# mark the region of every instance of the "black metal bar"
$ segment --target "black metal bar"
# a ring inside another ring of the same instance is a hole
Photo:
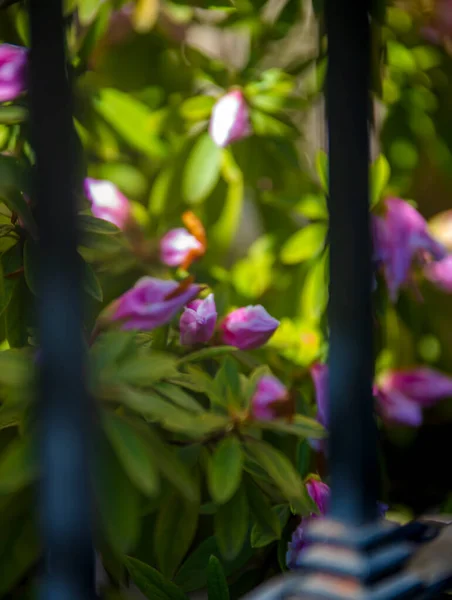
[[[368,130],[370,45],[369,4],[366,0],[326,0],[326,21],[328,41],[327,105],[329,146],[330,279],[329,325],[330,329],[330,430],[329,449],[332,490],[331,517],[355,525],[368,522],[376,517],[377,472],[376,429],[373,417],[372,383],[373,369],[371,290],[372,270],[368,196],[369,136]]]
[[[94,597],[94,554],[91,529],[91,499],[88,470],[89,425],[92,420],[92,410],[84,383],[84,346],[82,336],[82,302],[80,266],[77,253],[76,211],[75,198],[77,159],[75,152],[71,92],[68,76],[61,0],[30,0],[29,7],[32,46],[30,72],[32,141],[36,159],[35,192],[37,196],[41,264],[39,284],[38,315],[39,338],[42,350],[40,392],[40,446],[43,472],[40,493],[41,526],[46,563],[46,570],[40,597],[47,600],[87,600]]]

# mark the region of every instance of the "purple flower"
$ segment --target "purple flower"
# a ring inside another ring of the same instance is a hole
[[[329,486],[317,479],[311,478],[306,483],[306,487],[309,494],[316,504],[319,510],[319,515],[313,513],[308,517],[302,518],[300,523],[293,533],[291,541],[288,545],[288,550],[286,554],[286,563],[289,569],[294,569],[299,566],[302,553],[310,543],[306,539],[305,532],[306,526],[312,519],[321,518],[325,516],[327,512],[331,494]],[[384,503],[377,502],[377,510],[380,517],[384,516],[388,508]]]
[[[169,231],[160,241],[160,251],[161,261],[166,265],[174,267],[178,266],[185,262],[187,258],[192,251],[199,253],[203,253],[203,245],[191,234],[184,228],[177,228]]]
[[[410,270],[414,259],[424,264],[427,257],[436,261],[443,259],[446,255],[445,247],[435,241],[428,231],[426,222],[419,212],[406,202],[398,198],[390,198],[385,201],[386,211],[384,218],[374,217],[373,223],[374,245],[374,260],[383,267],[391,299],[394,303],[397,299],[399,289],[410,280]]]
[[[382,418],[390,422],[399,423],[411,426],[419,426],[422,422],[422,408],[431,406],[441,399],[452,395],[452,378],[432,369],[420,367],[406,370],[389,370],[379,377],[375,390],[378,402],[377,406]]]
[[[235,310],[226,316],[221,326],[224,343],[230,345],[234,346],[242,350],[253,349],[263,345],[267,342],[276,330],[279,325],[279,321],[270,316],[266,310],[260,305],[243,307]]]
[[[217,318],[216,308],[213,294],[209,294],[204,300],[196,299],[188,304],[180,318],[180,343],[187,346],[199,343],[205,343],[210,340],[214,332]]]
[[[84,182],[84,190],[86,196],[91,203],[91,209],[92,213],[95,217],[109,222],[121,229],[125,228],[131,216],[131,206],[129,201],[112,182],[104,180],[98,180],[90,178],[86,178]]]
[[[217,146],[224,147],[251,134],[248,109],[243,93],[239,90],[232,90],[220,98],[213,107],[209,127],[209,132],[212,139]]]
[[[424,274],[426,278],[437,286],[438,288],[447,293],[452,293],[452,255],[448,255],[447,257],[439,261],[428,264],[424,269]]]
[[[252,411],[254,418],[264,421],[270,421],[278,417],[277,411],[272,407],[273,403],[282,402],[287,401],[288,393],[286,388],[276,377],[269,375],[260,378],[257,384],[256,389],[251,401]]]
[[[22,47],[8,44],[0,44],[0,102],[7,102],[13,100],[26,90],[27,82],[28,50]]]
[[[111,319],[124,321],[122,329],[152,330],[169,322],[179,310],[197,295],[201,289],[199,285],[192,284],[178,295],[172,296],[179,286],[178,282],[167,280],[162,280],[151,277],[144,277],[136,283],[134,287],[119,297],[115,304]]]
[[[328,405],[329,383],[329,372],[328,365],[317,363],[312,366],[310,370],[314,385],[317,408],[316,420],[326,428],[328,427]],[[319,452],[325,452],[326,448],[326,440],[308,440],[312,448]]]

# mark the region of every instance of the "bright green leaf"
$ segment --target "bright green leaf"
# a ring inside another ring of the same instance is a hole
[[[182,178],[182,190],[185,200],[190,204],[198,204],[205,200],[213,190],[219,180],[221,161],[221,149],[215,145],[208,133],[203,133],[198,139],[193,147],[187,160]]]
[[[328,161],[328,156],[323,150],[319,150],[316,156],[315,163],[317,172],[320,182],[322,188],[325,193],[328,193],[329,186]]]
[[[371,190],[370,198],[371,206],[372,207],[376,205],[382,197],[390,177],[390,167],[388,162],[384,155],[380,155],[372,165],[370,170]]]
[[[317,323],[321,318],[326,308],[328,297],[328,269],[329,265],[328,260],[329,252],[325,252],[310,268],[305,279],[301,295],[301,307],[302,315],[306,321],[313,323]]]
[[[215,103],[215,98],[207,95],[200,96],[196,96],[188,99],[183,102],[180,107],[180,112],[182,117],[188,120],[197,121],[203,120],[208,118]]]
[[[281,261],[285,264],[296,264],[308,259],[315,257],[322,249],[325,243],[325,238],[327,231],[327,225],[323,223],[314,223],[306,226],[291,236],[283,245],[281,251]]]

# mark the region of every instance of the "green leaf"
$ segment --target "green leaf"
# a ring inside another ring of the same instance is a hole
[[[370,170],[371,192],[370,197],[371,207],[374,207],[379,201],[381,199],[390,178],[390,167],[388,162],[384,155],[380,155],[372,165]]]
[[[176,170],[173,164],[170,166],[161,170],[154,181],[151,190],[149,198],[149,211],[151,215],[156,216],[161,215],[165,208],[168,204],[172,187],[176,174]]]
[[[231,436],[221,441],[216,448],[209,463],[208,476],[208,480],[209,490],[213,500],[217,503],[222,504],[230,500],[237,490],[241,481],[243,462],[243,452],[240,441],[235,437]]]
[[[188,99],[183,102],[180,107],[180,112],[182,117],[188,120],[197,121],[203,120],[208,118],[215,103],[215,98],[207,95],[200,96],[196,96]]]
[[[14,287],[12,292],[11,299],[6,309],[5,321],[6,325],[6,338],[11,348],[20,348],[26,346],[28,341],[28,330],[27,332],[29,306],[27,301],[29,300],[28,291],[23,277],[19,276],[17,283]]]
[[[144,441],[127,422],[120,417],[110,412],[104,411],[103,416],[104,429],[110,442],[114,449],[120,462],[131,480],[141,491],[147,495],[152,496],[156,495],[159,490],[159,477],[151,451]]]
[[[329,214],[324,195],[318,194],[306,194],[295,207],[296,211],[308,219],[313,220],[318,220],[316,219],[324,220],[328,219]]]
[[[313,223],[296,232],[283,244],[280,255],[283,264],[296,264],[308,259],[315,257],[324,247],[327,230],[327,225],[323,223]]]
[[[78,227],[79,227],[82,233],[87,232],[103,235],[114,235],[119,233],[120,231],[116,226],[109,222],[102,219],[97,218],[91,215],[85,214],[80,214],[77,218]]]
[[[216,358],[225,354],[229,354],[237,351],[238,349],[232,346],[219,346],[213,347],[205,348],[201,350],[194,352],[188,354],[182,357],[177,361],[179,365],[186,363],[197,362],[209,359]]]
[[[257,521],[253,527],[251,533],[251,544],[253,548],[258,548],[267,546],[268,544],[281,538],[282,529],[286,523],[290,515],[290,508],[286,505],[279,505],[271,508],[270,512],[272,516],[272,522]],[[277,531],[275,531],[274,526],[277,522]]]
[[[115,379],[124,383],[136,386],[148,386],[164,378],[168,378],[177,375],[175,364],[175,358],[170,354],[156,351],[152,351],[145,354],[133,357],[122,362],[118,367],[115,373]]]
[[[214,516],[214,528],[219,548],[224,558],[228,560],[232,560],[238,555],[244,544],[247,535],[249,523],[249,509],[245,492],[243,488],[239,488],[236,493],[227,503],[220,505]]]
[[[170,400],[179,407],[184,409],[193,413],[199,413],[204,412],[203,407],[190,395],[178,386],[166,382],[162,382],[154,385],[154,388],[157,392]]]
[[[241,401],[241,385],[238,366],[237,362],[230,357],[226,357],[223,361],[222,365],[216,375],[214,380],[219,396],[223,398],[227,401],[227,406],[231,406],[240,407]]]
[[[102,333],[96,340],[91,350],[91,355],[95,363],[97,368],[104,368],[108,366],[113,366],[123,357],[132,352],[136,345],[135,340],[135,332],[131,331],[119,331],[115,330]]]
[[[77,0],[78,10],[78,17],[82,26],[90,25],[95,18],[100,7],[101,3],[97,0]]]
[[[166,147],[158,136],[163,125],[163,119],[167,115],[159,111],[153,112],[145,105],[128,94],[112,88],[102,88],[95,100],[95,107],[102,116],[121,136],[128,144],[152,158],[160,158],[166,154]]]
[[[290,139],[295,137],[298,133],[295,127],[288,124],[277,118],[257,109],[252,109],[250,115],[253,131],[258,136],[281,137]]]
[[[329,264],[328,260],[329,254],[327,250],[310,268],[305,279],[301,295],[301,309],[303,317],[308,321],[312,323],[318,323],[323,315],[327,305],[328,299],[328,272]]]
[[[312,500],[307,492],[304,484],[289,459],[283,454],[265,442],[250,440],[245,442],[245,446],[251,455],[268,474],[291,504],[300,515],[304,516],[317,511]]]
[[[199,487],[184,464],[175,453],[173,449],[164,444],[157,434],[157,433],[142,425],[139,430],[152,450],[155,462],[161,473],[167,480],[171,482],[188,501],[196,503],[199,502]],[[139,427],[137,423],[135,427]]]
[[[2,568],[2,576],[0,579],[0,596],[4,597],[13,587],[19,583],[29,569],[36,563],[39,558],[41,551],[37,529],[30,515],[23,515],[23,517],[16,520],[10,534],[10,538],[5,551],[0,557]]]
[[[276,432],[287,433],[307,438],[318,439],[322,439],[326,437],[326,430],[317,420],[301,415],[295,415],[293,422],[289,422],[282,420],[276,419],[272,421],[254,421],[253,424],[258,428],[271,430]]]
[[[169,497],[165,498],[158,515],[155,528],[154,549],[158,565],[163,575],[171,578],[187,552],[194,538],[197,527],[199,512],[199,502],[191,502],[177,493],[172,493]]]
[[[113,549],[120,555],[125,554],[133,548],[138,538],[140,523],[140,496],[122,467],[108,442],[103,437],[97,441],[94,465],[95,469],[94,488],[102,526],[107,537]]]
[[[173,583],[165,578],[154,568],[132,557],[127,557],[125,560],[126,567],[130,574],[132,580],[148,600],[187,600],[185,594]]]
[[[11,105],[9,106],[0,106],[0,124],[11,125],[25,121],[28,117],[28,110],[24,107],[16,105]]]
[[[187,558],[176,575],[175,582],[186,592],[190,592],[205,587],[207,583],[207,577],[208,565],[211,555],[215,555],[222,562],[226,576],[235,573],[249,561],[253,554],[251,546],[246,542],[242,550],[238,556],[230,562],[223,559],[219,550],[216,537],[212,536],[204,540]]]
[[[23,351],[15,349],[0,351],[0,383],[6,385],[17,387],[18,386],[25,386],[29,384],[34,374],[30,356]]]
[[[279,538],[281,534],[281,526],[278,514],[272,508],[266,496],[254,482],[251,478],[247,477],[247,483],[246,488],[247,496],[251,512],[255,520],[255,524],[252,529],[251,534],[251,543],[252,547],[261,547]]]
[[[102,302],[103,298],[103,293],[102,288],[98,279],[92,267],[88,263],[84,262],[83,287],[86,292],[97,301]]]
[[[189,204],[199,204],[208,197],[215,187],[220,177],[221,156],[222,150],[215,145],[208,133],[203,133],[198,139],[194,145],[187,160],[182,177],[182,192],[185,199]]]
[[[23,251],[24,273],[26,283],[31,292],[36,295],[37,291],[37,284],[36,282],[39,265],[38,258],[39,247],[36,243],[30,240],[26,240]]]
[[[211,555],[208,566],[208,573],[207,577],[208,585],[208,600],[229,600],[229,591],[227,582],[223,567],[221,563],[215,555]]]
[[[30,209],[22,194],[18,189],[10,190],[10,191],[2,197],[5,203],[11,211],[17,214],[21,219],[26,230],[35,237],[37,231],[35,222]],[[0,188],[0,194],[2,194],[1,187]],[[0,168],[0,173],[3,171]]]
[[[21,490],[32,482],[36,477],[38,472],[36,454],[31,437],[19,437],[10,442],[0,456],[0,494],[9,494]]]
[[[329,186],[328,163],[328,156],[323,150],[319,150],[316,156],[315,163],[316,168],[317,172],[320,182],[322,188],[324,192],[328,193]]]

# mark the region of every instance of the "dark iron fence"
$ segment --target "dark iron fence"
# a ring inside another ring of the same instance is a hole
[[[310,534],[313,544],[305,554],[302,572],[273,581],[251,594],[254,600],[274,600],[296,595],[305,598],[359,598],[377,600],[396,598],[432,598],[451,583],[450,573],[441,573],[427,580],[412,570],[401,570],[425,533],[428,525],[417,522],[400,527],[378,522],[376,505],[378,482],[376,434],[372,405],[373,353],[372,349],[371,244],[368,203],[369,126],[369,4],[364,0],[326,0],[326,16],[329,50],[327,85],[327,112],[329,139],[330,286],[329,324],[330,328],[330,435],[329,448],[332,495],[330,518],[313,523]],[[40,401],[41,429],[41,452],[44,475],[41,490],[41,522],[47,572],[40,592],[43,600],[87,600],[95,596],[89,472],[89,451],[94,411],[84,385],[84,351],[82,333],[81,277],[76,249],[77,233],[75,225],[77,169],[73,129],[70,78],[65,53],[64,24],[60,0],[29,0],[32,41],[31,62],[31,97],[33,145],[36,155],[36,191],[38,200],[41,253],[39,328],[42,351]]]

